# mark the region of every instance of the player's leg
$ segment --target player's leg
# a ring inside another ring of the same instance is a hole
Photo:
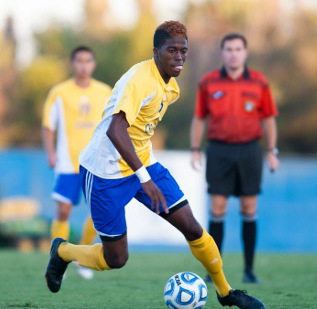
[[[201,262],[213,280],[217,293],[218,300],[222,305],[235,306],[245,309],[264,309],[265,307],[263,303],[257,299],[247,294],[243,291],[232,289],[226,280],[222,267],[223,263],[218,249],[212,238],[200,225],[193,216],[189,205],[187,204],[169,215],[166,219],[169,222],[179,230],[185,237],[195,258]]]
[[[70,215],[72,206],[79,204],[81,195],[81,178],[78,172],[73,174],[64,174],[62,179],[59,179],[57,185],[54,190],[53,196],[57,199],[69,200],[73,203],[59,203],[58,212],[58,220],[64,220],[62,221],[57,221],[57,226],[61,226],[67,229],[67,234],[58,232],[52,234],[52,239],[57,237],[61,237],[67,240],[69,239],[69,224],[68,219]],[[93,226],[90,214],[85,223],[80,244],[85,245],[91,244],[97,234]],[[80,276],[85,279],[91,279],[93,276],[93,271],[87,268],[80,266],[77,262],[73,264],[77,265],[77,271]],[[55,229],[56,222],[53,222],[52,229]]]
[[[61,238],[55,238],[52,243],[49,262],[46,270],[45,277],[50,291],[54,293],[58,292],[61,286],[63,276],[69,263],[73,261],[77,261],[81,265],[88,268],[100,271],[123,267],[128,259],[127,238],[125,233],[121,239],[110,241],[102,241],[102,244],[88,245],[75,245],[68,242]]]
[[[227,197],[223,195],[217,194],[211,194],[210,197],[210,213],[211,213],[209,221],[208,229],[209,233],[213,238],[218,248],[220,253],[221,253],[224,234],[224,220],[226,212],[227,201]],[[212,282],[212,280],[208,273],[204,278],[204,281],[207,283]]]
[[[65,262],[76,261],[82,266],[97,270],[101,270],[122,267],[125,263],[128,257],[127,250],[126,225],[124,208],[134,196],[136,191],[141,187],[138,179],[134,176],[116,180],[109,180],[98,177],[81,167],[81,172],[83,189],[87,202],[91,209],[91,215],[94,226],[102,240],[102,244],[96,244],[92,246],[86,245],[74,245],[66,242],[61,244],[58,253]]]
[[[220,252],[221,252],[224,232],[224,218],[226,213],[227,201],[227,197],[223,195],[217,194],[212,194],[210,198],[211,206],[211,218],[209,224],[209,232],[215,241]]]
[[[54,187],[52,197],[57,203],[57,212],[56,219],[52,221],[51,230],[51,235],[52,239],[59,237],[63,238],[67,240],[69,237],[70,229],[68,220],[71,212],[72,206],[77,204],[79,199],[80,185],[80,178],[79,174],[59,174],[56,178]]]
[[[169,210],[168,214],[164,213],[162,206],[160,215],[182,232],[186,239],[194,256],[199,260],[214,280],[219,302],[223,305],[236,306],[246,309],[264,309],[264,305],[258,300],[253,297],[246,294],[242,291],[238,290],[233,290],[227,282],[222,269],[222,260],[218,249],[213,239],[200,225],[193,216],[187,201],[174,178],[170,174],[167,169],[162,166],[158,162],[147,169],[153,180],[163,193]],[[151,208],[151,201],[141,188],[135,197],[137,199],[149,208]]]
[[[67,203],[59,201],[58,203],[57,201],[57,214],[56,219],[54,219],[51,225],[51,238],[53,239],[59,237],[66,239],[70,239],[69,238],[70,229],[68,219],[71,212],[72,204],[71,202]]]
[[[90,214],[89,214],[86,219],[85,223],[84,224],[82,236],[80,242],[81,245],[88,245],[90,244],[94,241],[98,234],[94,227],[92,219]]]
[[[52,242],[51,254],[46,273],[47,282],[49,289],[53,292],[57,292],[60,288],[62,281],[62,276],[66,269],[69,262],[76,261],[81,265],[88,268],[100,271],[123,267],[128,258],[125,213],[124,208],[134,196],[136,191],[141,187],[139,180],[136,176],[113,180],[102,179],[81,168],[82,179],[84,192],[87,201],[91,208],[91,215],[96,229],[102,240],[102,244],[88,245],[75,245],[67,242],[59,237]]]
[[[106,240],[102,239],[102,244],[88,245],[76,245],[66,242],[61,243],[58,249],[58,255],[66,262],[76,261],[82,266],[92,269],[101,271],[106,270],[110,270],[115,268],[119,268],[123,267],[126,263],[128,259],[127,237],[125,232],[123,236],[117,237],[112,240]]]
[[[200,225],[193,216],[187,201],[177,183],[167,169],[160,164],[156,163],[148,168],[147,169],[152,179],[160,189],[164,195],[170,213],[165,214],[162,208],[160,215],[182,232],[189,244],[193,254],[203,265],[215,281],[215,286],[219,294],[224,296],[228,294],[231,288],[226,281],[222,271],[222,261],[217,246],[212,238]],[[151,200],[141,188],[134,197],[149,208],[151,208]]]
[[[245,196],[240,198],[241,207],[242,223],[242,237],[244,249],[244,261],[245,263],[244,268],[244,272],[243,281],[246,283],[257,283],[259,282],[254,272],[253,268],[255,251],[257,230],[256,217],[256,206],[257,196]]]
[[[212,238],[201,226],[193,216],[188,204],[174,212],[165,219],[179,230],[185,237],[195,258],[199,260],[205,268],[215,284],[216,291],[222,296],[228,295],[231,288],[227,282],[222,269],[222,260],[216,244]]]
[[[237,163],[238,185],[238,195],[240,196],[240,200],[242,220],[242,225],[241,232],[244,249],[244,259],[245,265],[243,281],[249,283],[257,283],[259,282],[253,270],[253,263],[255,255],[256,237],[257,230],[256,227],[257,223],[256,218],[257,217],[256,210],[257,194],[260,194],[261,177],[262,173],[262,152],[256,140],[240,147],[240,156]]]
[[[80,245],[90,245],[95,239],[98,234],[94,228],[92,219],[90,214],[89,214],[86,219],[83,228],[82,236],[80,241]],[[84,279],[89,280],[93,278],[94,274],[92,270],[83,266],[81,266],[78,262],[74,262],[77,267],[77,271],[79,275],[80,276]]]

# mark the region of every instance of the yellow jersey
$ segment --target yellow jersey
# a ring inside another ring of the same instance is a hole
[[[116,84],[114,88],[104,111],[103,119],[98,125],[91,140],[80,156],[80,164],[93,174],[101,178],[112,179],[127,177],[134,173],[116,149],[106,134],[114,114],[123,111],[129,124],[128,133],[131,138],[136,153],[145,167],[150,166],[156,162],[152,149],[150,138],[154,133],[155,128],[162,119],[169,105],[175,102],[179,97],[179,88],[175,78],[171,78],[168,84],[165,83],[160,74],[155,63],[154,58],[137,64],[124,74]]]
[[[111,93],[111,87],[99,81],[92,79],[89,86],[85,88],[79,87],[72,78],[53,87],[48,96],[44,105],[43,120],[42,126],[53,131],[57,131],[56,147],[57,159],[55,170],[56,173],[61,173],[65,174],[74,173],[79,173],[79,155],[84,148],[88,143],[92,135],[95,128],[101,119],[105,104]]]

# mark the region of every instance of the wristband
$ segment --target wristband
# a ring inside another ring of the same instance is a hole
[[[151,180],[151,178],[149,174],[144,165],[141,166],[143,167],[140,167],[136,172],[135,170],[135,175],[139,178],[140,182],[140,183],[144,183],[150,180]]]
[[[192,147],[189,149],[193,152],[195,152],[195,151],[199,152],[202,150],[198,147]]]

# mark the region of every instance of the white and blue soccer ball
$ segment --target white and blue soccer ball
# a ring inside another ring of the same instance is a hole
[[[197,275],[191,272],[180,272],[171,277],[167,282],[165,286],[164,293],[164,298],[165,302],[169,309],[201,309],[205,304],[207,300],[207,293],[208,295],[207,287],[204,281]]]

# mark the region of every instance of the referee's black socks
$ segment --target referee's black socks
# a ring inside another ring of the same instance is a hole
[[[248,215],[242,214],[242,237],[244,249],[245,269],[245,271],[249,270],[253,271],[253,264],[255,251],[256,237],[256,214],[252,215]]]

